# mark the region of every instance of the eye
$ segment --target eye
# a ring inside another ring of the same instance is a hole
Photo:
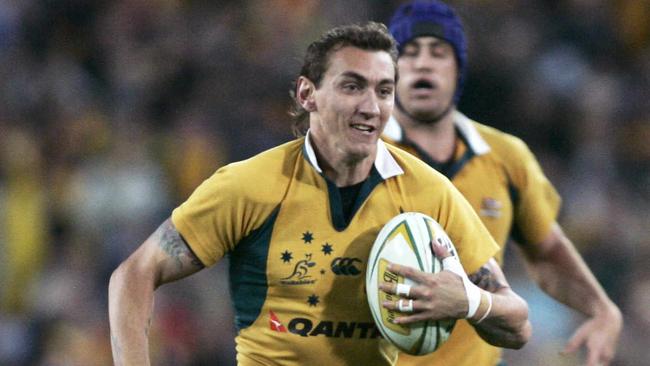
[[[341,87],[346,91],[351,92],[355,92],[360,90],[361,89],[359,85],[355,83],[346,83]]]
[[[400,56],[402,57],[406,56],[407,57],[417,57],[417,56],[419,52],[419,47],[418,47],[412,43],[408,43],[410,44],[407,44],[403,47],[402,52]]]
[[[454,53],[453,49],[450,45],[446,44],[439,44],[431,48],[431,56],[437,58],[442,58],[453,57]]]
[[[379,93],[380,97],[384,98],[388,98],[392,97],[394,90],[394,88],[390,87],[383,87],[379,89]]]

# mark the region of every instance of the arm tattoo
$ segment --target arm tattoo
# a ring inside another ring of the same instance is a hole
[[[482,266],[478,271],[468,276],[471,281],[480,288],[489,292],[495,292],[502,288],[507,287],[497,279],[487,266]]]
[[[171,257],[175,259],[179,271],[183,266],[183,261],[180,259],[184,256],[190,258],[192,264],[198,268],[203,268],[204,266],[196,256],[190,249],[178,232],[173,226],[170,220],[168,220],[163,223],[159,229],[161,237],[159,242],[160,247]]]

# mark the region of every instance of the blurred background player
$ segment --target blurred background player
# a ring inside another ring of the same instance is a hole
[[[416,1],[401,5],[392,16],[389,29],[398,42],[399,56],[398,64],[399,76],[394,113],[385,130],[387,138],[415,154],[428,164],[448,177],[470,202],[502,249],[496,258],[502,263],[504,246],[511,239],[516,242],[524,256],[530,275],[544,291],[558,301],[586,315],[588,319],[579,327],[566,345],[564,352],[574,352],[584,345],[588,365],[608,365],[615,353],[622,324],[620,311],[603,290],[557,222],[560,198],[542,171],[537,161],[524,142],[515,137],[471,120],[457,110],[467,70],[466,40],[461,21],[450,6],[438,1]],[[450,341],[434,354],[422,357],[400,355],[400,365],[495,365],[500,362],[500,350],[481,341],[467,324],[460,322],[452,334]],[[464,342],[452,342],[455,337],[464,338]]]

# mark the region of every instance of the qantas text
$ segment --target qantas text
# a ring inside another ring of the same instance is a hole
[[[312,336],[320,336],[340,338],[352,338],[365,339],[380,338],[381,334],[373,322],[361,322],[329,321],[325,320],[321,321],[316,324],[310,320],[305,318],[293,318],[288,325],[289,332],[305,337]]]

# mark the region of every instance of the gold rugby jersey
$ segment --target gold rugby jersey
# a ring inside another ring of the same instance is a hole
[[[413,211],[425,213],[438,221],[450,236],[467,271],[475,271],[497,252],[498,247],[471,207],[449,180],[410,154],[379,141],[376,160],[370,176],[362,185],[349,222],[345,222],[338,188],[322,175],[308,136],[261,153],[250,159],[223,167],[198,187],[188,200],[173,211],[171,220],[191,248],[205,265],[212,265],[226,254],[229,258],[231,289],[235,310],[237,360],[240,365],[393,365],[397,357],[396,349],[382,339],[369,310],[364,287],[366,264],[371,246],[383,225],[400,212]]]
[[[394,118],[390,119],[384,132],[384,138],[419,157],[430,166],[445,174],[467,199],[501,248],[495,258],[502,264],[505,246],[509,238],[526,245],[533,245],[542,241],[549,233],[558,213],[561,200],[555,189],[546,177],[534,156],[523,141],[513,136],[471,120],[459,112],[455,112],[454,121],[457,134],[457,146],[454,159],[448,164],[440,164],[434,161],[416,145],[406,139],[400,126]],[[484,342],[466,321],[459,321],[447,342],[437,351],[430,355],[418,357],[400,354],[398,366],[436,365],[475,366],[495,365],[500,361],[501,350]]]

